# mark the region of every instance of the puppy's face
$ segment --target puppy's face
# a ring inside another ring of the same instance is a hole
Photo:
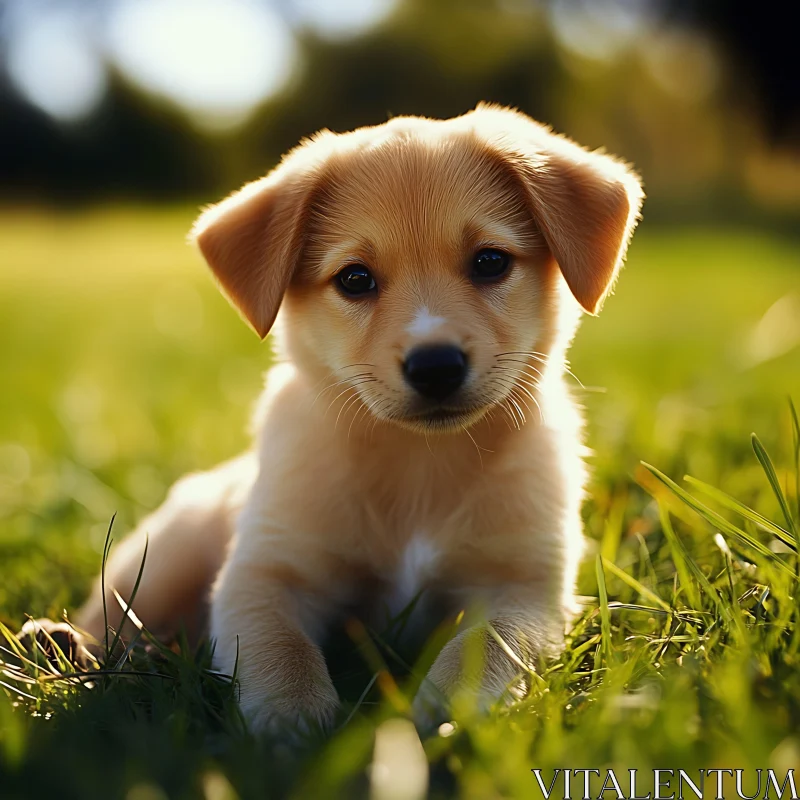
[[[328,166],[324,189],[314,202],[299,271],[287,293],[285,308],[287,332],[294,347],[303,349],[303,361],[318,359],[332,378],[329,400],[338,395],[363,401],[375,417],[422,430],[446,430],[470,425],[492,408],[509,402],[513,392],[517,403],[534,406],[529,399],[538,374],[527,362],[549,322],[554,271],[547,247],[526,206],[523,190],[500,160],[477,146],[474,138],[464,135],[442,137],[434,130],[397,133],[363,150],[356,158],[332,159]]]
[[[581,306],[594,313],[614,278],[642,200],[637,179],[616,161],[586,152],[514,112],[485,109],[445,122],[407,118],[341,136],[326,134],[291,154],[277,170],[204,214],[196,228],[198,243],[229,294],[258,332],[265,336],[283,299],[287,346],[294,360],[325,386],[329,396],[372,415],[421,432],[464,429],[497,408],[515,423],[531,408],[554,341],[564,278]]]

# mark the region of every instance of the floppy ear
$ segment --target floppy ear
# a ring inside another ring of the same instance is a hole
[[[473,112],[478,128],[487,127],[490,140],[500,147],[504,159],[510,162],[524,185],[532,211],[550,250],[575,298],[588,313],[596,314],[613,285],[624,258],[630,238],[636,225],[644,196],[639,177],[622,162],[600,152],[590,152],[519,113],[510,110],[483,106]]]
[[[311,192],[310,178],[284,162],[265,177],[248,184],[219,203],[205,210],[194,224],[189,238],[196,242],[227,296],[263,340],[274,323],[284,294],[298,263]]]

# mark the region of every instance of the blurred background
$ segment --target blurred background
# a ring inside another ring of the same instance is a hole
[[[0,154],[5,198],[30,202],[67,203],[118,200],[209,199],[268,169],[282,152],[321,127],[345,130],[404,113],[451,117],[486,99],[516,106],[591,147],[605,146],[633,161],[645,176],[649,193],[648,216],[792,215],[800,201],[800,169],[796,157],[800,87],[790,20],[777,11],[756,13],[742,0],[316,0],[3,0],[1,13]]]
[[[644,177],[649,200],[620,285],[600,319],[587,321],[572,356],[578,397],[587,408],[596,477],[586,515],[590,535],[617,524],[621,534],[648,531],[647,499],[637,485],[639,458],[679,475],[688,470],[745,497],[762,491],[754,482],[747,436],[753,428],[780,447],[787,437],[785,396],[800,400],[800,91],[794,30],[787,13],[733,0],[0,0],[0,564],[0,617],[17,621],[23,612],[54,613],[79,601],[97,564],[109,516],[118,511],[117,537],[162,499],[169,483],[184,471],[209,466],[247,444],[246,421],[270,355],[226,305],[184,238],[198,208],[271,169],[282,152],[321,127],[342,131],[404,113],[451,117],[487,100],[515,106],[589,147],[604,147],[632,162]]]

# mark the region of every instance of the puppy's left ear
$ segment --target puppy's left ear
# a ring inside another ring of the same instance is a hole
[[[514,169],[525,188],[533,215],[572,293],[583,308],[591,314],[597,314],[613,285],[624,259],[630,238],[637,223],[644,195],[639,177],[626,165],[606,154],[588,151],[518,112],[485,106],[473,112],[477,130],[482,130]]]
[[[226,295],[262,339],[267,335],[273,324],[284,294],[297,267],[302,250],[303,236],[312,190],[311,177],[307,170],[297,169],[298,155],[291,155],[266,177],[248,184],[216,205],[205,210],[195,223],[189,238],[196,242]]]

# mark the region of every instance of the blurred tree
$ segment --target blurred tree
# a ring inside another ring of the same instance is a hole
[[[307,35],[302,42],[304,60],[299,76],[287,91],[265,104],[242,135],[236,137],[236,148],[244,144],[256,157],[247,161],[268,165],[280,153],[323,126],[339,132],[382,121],[387,117],[408,114],[448,117],[465,112],[482,100],[517,106],[539,118],[548,119],[553,109],[550,93],[563,69],[558,63],[552,37],[541,15],[529,10],[523,13],[499,15],[492,0],[457,5],[449,0],[408,0],[389,24],[351,42],[333,42]]]
[[[108,93],[100,108],[88,120],[64,126],[13,94],[7,86],[0,89],[0,154],[3,191],[18,200],[82,201],[109,194],[119,198],[173,199],[213,191],[221,177],[214,174],[213,143],[199,136],[182,114],[143,95],[117,75],[112,74]]]

